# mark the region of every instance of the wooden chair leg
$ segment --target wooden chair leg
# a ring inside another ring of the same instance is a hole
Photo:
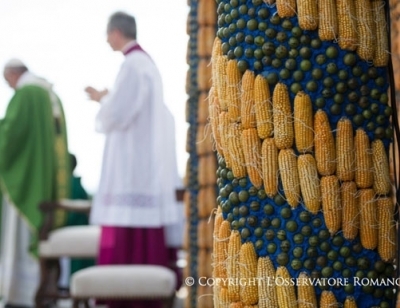
[[[55,296],[58,294],[58,289],[57,284],[60,273],[60,267],[58,259],[50,259],[40,258],[39,262],[40,268],[40,281],[38,289],[35,295],[35,308],[44,308],[48,306],[50,302],[54,301]],[[51,294],[53,296],[47,296]]]

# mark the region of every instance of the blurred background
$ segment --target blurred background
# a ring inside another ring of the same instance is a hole
[[[149,0],[83,0],[60,1],[56,0],[1,0],[0,5],[0,36],[2,40],[0,51],[0,64],[2,72],[5,63],[11,58],[20,58],[32,72],[54,84],[54,88],[62,100],[66,115],[70,150],[79,159],[76,174],[82,177],[82,183],[90,194],[96,193],[100,171],[104,138],[94,131],[94,120],[99,107],[96,103],[87,99],[84,88],[89,85],[102,89],[111,88],[123,59],[122,53],[113,52],[106,41],[106,26],[109,16],[116,11],[122,10],[136,17],[139,42],[155,61],[161,73],[164,84],[164,96],[167,105],[175,117],[178,163],[180,175],[184,175],[187,156],[185,148],[187,125],[185,121],[185,102],[187,98],[185,87],[187,65],[185,61],[188,38],[186,31],[186,25],[189,8],[186,1],[178,0],[161,1]],[[2,118],[13,92],[2,78],[0,85],[0,117]]]

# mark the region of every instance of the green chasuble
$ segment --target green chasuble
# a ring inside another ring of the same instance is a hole
[[[12,205],[16,207],[19,213],[27,222],[31,229],[33,237],[33,244],[37,239],[37,233],[42,221],[42,215],[37,206],[43,201],[50,201],[69,197],[70,173],[65,122],[60,100],[54,95],[51,99],[48,89],[35,85],[25,85],[16,91],[7,108],[4,119],[0,121],[0,173],[3,193]],[[53,111],[54,103],[58,104],[59,115],[54,118]],[[57,224],[61,225],[62,218],[58,218]],[[35,245],[32,249],[35,254]],[[56,103],[53,98],[57,99]]]

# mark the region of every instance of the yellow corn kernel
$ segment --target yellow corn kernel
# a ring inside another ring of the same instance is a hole
[[[223,308],[230,304],[229,299],[228,290],[226,286],[222,285],[220,285],[219,294],[220,300]],[[218,282],[217,283],[218,285]]]
[[[373,20],[375,21],[375,25],[376,37],[373,61],[374,66],[379,67],[385,66],[388,64],[389,58],[388,34],[387,27],[387,23],[385,15],[385,3],[380,0],[372,0],[371,2],[373,14]]]
[[[390,197],[382,197],[377,199],[378,217],[379,221],[378,240],[378,252],[383,261],[388,262],[393,260],[396,256],[396,222],[394,218],[395,205],[393,201]]]
[[[240,234],[238,230],[232,230],[229,241],[228,246],[227,272],[228,279],[234,279],[235,283],[228,283],[228,296],[230,302],[236,302],[240,300],[240,285],[236,281],[240,278],[239,275],[240,271],[239,264],[239,255],[241,244],[241,238]]]
[[[212,132],[213,139],[215,143],[215,147],[219,155],[224,156],[222,148],[221,139],[219,128],[219,116],[220,110],[219,101],[217,96],[215,96],[215,90],[213,86],[212,88],[210,88],[208,100],[209,100],[209,120]]]
[[[352,123],[348,118],[343,118],[338,121],[337,127],[336,138],[336,149],[337,165],[337,169],[336,174],[341,181],[351,181],[354,179],[355,167],[354,144],[354,135]]]
[[[354,1],[342,0],[336,0],[336,7],[338,22],[338,43],[341,48],[347,50],[352,50],[352,51],[356,50],[358,43],[358,36],[356,27],[355,12],[355,6]]]
[[[270,92],[268,83],[266,79],[261,75],[257,75],[255,79],[254,86],[254,99],[256,122],[257,130],[259,138],[264,139],[272,136],[273,132],[273,126],[272,105]]]
[[[321,294],[320,301],[320,308],[330,308],[339,307],[339,304],[336,299],[332,291],[323,290]]]
[[[375,30],[375,26],[373,18],[372,8],[370,0],[354,0],[355,6],[356,27],[358,35],[358,45],[356,51],[360,58],[364,60],[372,60],[375,52],[376,39]]]
[[[294,134],[292,113],[291,108],[289,96],[288,89],[286,85],[282,83],[278,83],[275,87],[272,100],[273,106],[273,115],[274,137],[276,145],[280,149],[291,148],[293,144]]]
[[[371,143],[372,153],[373,177],[373,187],[376,194],[381,195],[385,195],[390,193],[391,189],[391,180],[390,180],[388,156],[385,150],[384,144],[381,139],[376,139]]]
[[[336,155],[334,139],[331,129],[327,114],[323,110],[319,110],[315,113],[314,120],[315,146],[315,157],[319,174],[323,176],[331,175],[335,173],[336,167]]]
[[[295,286],[290,284],[288,285],[281,283],[280,283],[276,285],[277,291],[277,296],[279,307],[280,308],[297,308],[297,301],[295,293]],[[282,266],[279,266],[276,271],[276,278],[280,281],[288,281],[292,278],[291,277],[286,267]]]
[[[277,10],[278,15],[282,18],[287,17],[291,17],[295,16],[296,12],[296,0],[276,0],[276,4]]]
[[[308,152],[312,152],[314,145],[313,117],[312,104],[309,95],[302,91],[299,91],[296,95],[294,101],[294,126],[295,142],[297,150],[301,153]]]
[[[321,179],[322,209],[326,225],[331,235],[334,235],[340,229],[341,225],[342,214],[341,201],[339,181],[337,177],[333,175],[329,176],[323,176]]]
[[[321,196],[320,181],[318,175],[316,164],[314,157],[310,154],[303,154],[298,157],[298,171],[300,182],[301,193],[303,198],[304,204],[308,211],[315,214],[320,210],[321,206]]]
[[[225,161],[227,168],[228,168],[232,167],[231,158],[228,145],[229,128],[229,124],[228,113],[225,111],[221,111],[218,117],[218,122],[219,126],[218,128],[221,141],[221,145],[222,151],[224,155],[223,157]]]
[[[241,139],[244,155],[246,165],[246,169],[250,180],[253,185],[258,188],[262,187],[263,181],[261,175],[262,174],[261,165],[261,143],[258,137],[256,128],[250,128],[242,131]]]
[[[221,111],[227,111],[228,109],[228,102],[229,98],[228,96],[226,83],[227,81],[227,76],[226,72],[228,60],[226,56],[217,56],[216,60],[215,71],[215,75],[212,77],[215,79],[214,88],[215,86],[216,96],[218,97],[220,105]]]
[[[347,296],[345,301],[344,304],[344,308],[357,308],[357,305],[354,297],[350,296]]]
[[[228,60],[226,71],[226,88],[228,100],[227,102],[228,112],[228,117],[230,122],[237,122],[240,120],[241,106],[240,94],[241,84],[241,74],[237,65],[237,61],[234,59]]]
[[[216,278],[227,278],[227,272],[226,263],[228,255],[228,245],[231,231],[230,226],[230,222],[224,220],[221,224],[220,229],[219,227],[218,237],[214,239],[214,248],[215,246],[214,254],[215,258],[214,259],[214,273]]]
[[[368,136],[363,129],[357,129],[354,142],[355,148],[355,160],[356,164],[355,173],[355,181],[358,188],[370,188],[373,184],[373,172],[372,153],[370,143]]]
[[[236,178],[241,178],[247,175],[244,156],[244,152],[242,146],[241,139],[242,129],[241,124],[237,123],[229,123],[228,145],[228,149],[231,160],[231,167],[233,174]]]
[[[297,11],[299,26],[304,30],[316,30],[318,27],[318,7],[317,0],[297,0]]]
[[[376,249],[378,242],[378,223],[379,223],[377,215],[378,213],[376,205],[375,197],[373,189],[360,189],[359,192],[360,216],[360,238],[362,246],[367,249]]]
[[[300,183],[297,164],[297,159],[293,149],[285,149],[279,151],[278,158],[278,162],[280,175],[285,196],[288,203],[292,208],[298,207],[300,196]]]
[[[350,181],[346,182],[342,182],[340,189],[341,194],[342,208],[342,223],[343,235],[345,239],[349,240],[353,240],[357,235],[359,230],[360,222],[360,211],[359,204],[357,196],[357,187],[354,181]]]
[[[256,127],[255,105],[254,100],[254,84],[255,80],[254,73],[247,69],[242,78],[241,89],[241,122],[244,129]]]
[[[258,293],[259,297],[258,300],[258,304],[259,308],[279,308],[278,304],[276,286],[274,282],[275,276],[275,269],[271,260],[267,255],[266,257],[262,257],[258,258],[257,269]]]
[[[234,303],[230,303],[229,308],[243,308],[245,307],[243,303],[241,302],[232,302]]]
[[[257,274],[257,257],[253,243],[248,242],[241,245],[239,256],[240,272],[240,279],[246,282],[245,284],[240,286],[240,298],[244,305],[252,305],[257,304],[258,300],[258,287],[255,278]]]
[[[299,278],[297,286],[298,304],[298,308],[304,308],[317,307],[317,300],[315,290],[313,285],[310,281],[310,279],[309,275],[305,272],[301,272],[298,278]]]
[[[278,150],[276,146],[273,138],[265,138],[262,143],[261,155],[262,163],[262,177],[264,181],[264,189],[267,195],[272,198],[277,194],[278,190],[278,173],[279,169],[278,162]]]

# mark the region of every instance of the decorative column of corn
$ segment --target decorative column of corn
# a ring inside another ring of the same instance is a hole
[[[395,84],[397,95],[399,95],[400,87],[400,74],[399,76],[400,68],[400,39],[399,41],[400,35],[400,2],[395,0],[390,0],[389,3],[390,3],[391,29],[391,41],[392,53],[393,69],[395,73]]]
[[[212,56],[212,87],[209,94],[210,123],[219,157],[218,184],[219,188],[218,211],[215,219],[213,264],[214,290],[214,307],[391,307],[394,297],[394,261],[397,252],[395,209],[389,166],[389,149],[392,142],[391,109],[388,97],[387,63],[389,54],[384,1],[373,0],[217,0],[218,28]]]
[[[216,5],[214,0],[188,1],[190,9],[187,21],[187,32],[189,36],[187,55],[188,70],[186,88],[188,99],[186,105],[186,119],[189,124],[187,138],[187,151],[189,155],[185,180],[186,191],[184,199],[187,222],[185,236],[186,236],[184,245],[187,252],[187,265],[183,273],[184,278],[193,277],[197,282],[200,277],[211,277],[212,273],[211,261],[213,220],[209,218],[216,206],[216,196],[217,192],[216,179],[217,161],[209,131],[206,126],[208,118],[208,103],[207,98],[211,83],[211,68],[209,64],[216,30]],[[188,294],[185,307],[213,307],[212,287],[204,286],[197,284],[187,288]]]

